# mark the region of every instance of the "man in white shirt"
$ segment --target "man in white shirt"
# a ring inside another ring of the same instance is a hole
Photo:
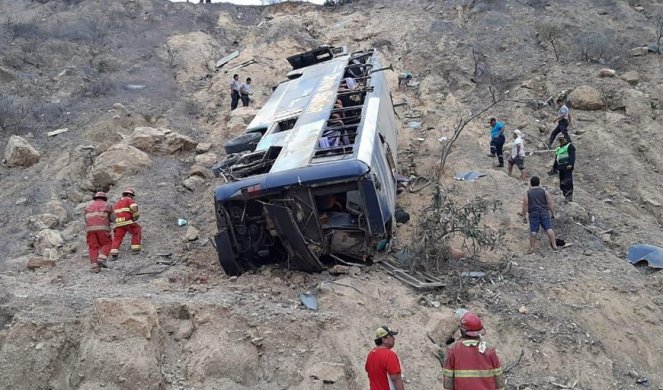
[[[233,110],[237,108],[240,99],[240,95],[239,90],[240,89],[239,76],[238,74],[234,74],[232,80],[230,84],[231,92],[231,110]]]
[[[520,130],[516,129],[513,134],[514,140],[512,144],[512,150],[510,158],[508,160],[508,173],[511,177],[513,166],[517,165],[521,173],[521,180],[526,180],[525,169],[524,163],[525,155],[524,141],[522,137],[522,133]]]
[[[558,135],[561,132],[568,142],[572,142],[568,133],[568,128],[572,126],[572,121],[570,112],[567,106],[564,98],[560,98],[556,100],[559,107],[557,118],[553,121],[558,124],[551,134],[548,143],[548,149],[550,149],[555,139]]]
[[[248,107],[249,105],[250,100],[249,95],[251,95],[250,88],[251,82],[251,78],[247,78],[244,84],[243,82],[239,88],[239,91],[242,103],[244,107]]]

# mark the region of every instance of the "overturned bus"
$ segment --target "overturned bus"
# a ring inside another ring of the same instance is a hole
[[[215,189],[215,207],[218,233],[214,236],[220,264],[228,275],[237,275],[266,263],[280,262],[290,268],[310,272],[322,271],[331,262],[340,260],[370,261],[377,251],[385,249],[393,234],[396,196],[397,127],[388,85],[381,66],[377,51],[371,50],[349,53],[345,47],[325,46],[287,58],[292,68],[242,134],[223,145],[228,155],[214,170],[227,181]]]

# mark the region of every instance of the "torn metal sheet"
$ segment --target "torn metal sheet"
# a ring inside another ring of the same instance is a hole
[[[313,311],[317,311],[318,309],[318,302],[317,298],[314,294],[306,293],[302,293],[298,296],[303,305],[308,309]]]
[[[221,67],[233,59],[239,56],[239,51],[235,51],[224,57],[218,61],[217,60],[216,67],[216,68],[220,68]]]
[[[379,264],[397,279],[417,289],[422,289],[446,287],[446,284],[442,280],[431,275],[415,271],[411,272],[401,268],[398,263],[388,259],[384,259]]]
[[[465,277],[478,278],[484,277],[486,274],[485,272],[477,271],[470,271],[468,272],[462,272],[461,275]]]
[[[48,132],[47,135],[49,137],[64,133],[69,131],[69,129],[67,128],[63,128]]]
[[[480,177],[486,176],[486,174],[475,171],[465,171],[467,172],[462,172],[455,175],[455,179],[457,180],[464,181],[474,181],[478,179]]]
[[[663,248],[657,246],[645,244],[635,244],[630,246],[627,253],[627,259],[631,264],[636,264],[642,261],[646,261],[649,267],[661,269],[663,268]]]

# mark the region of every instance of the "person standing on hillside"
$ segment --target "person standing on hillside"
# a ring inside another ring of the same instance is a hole
[[[555,234],[552,228],[552,221],[555,217],[555,209],[554,204],[550,195],[544,188],[540,187],[540,180],[538,176],[532,176],[530,180],[531,187],[527,192],[523,200],[522,212],[524,224],[528,222],[527,217],[529,213],[530,237],[530,253],[536,251],[537,237],[539,229],[541,226],[545,231],[552,249],[556,252],[557,248]]]
[[[135,195],[135,191],[130,188],[122,191],[122,197],[114,206],[115,221],[114,230],[114,236],[111,251],[112,260],[116,260],[119,254],[119,249],[122,243],[123,239],[127,232],[131,234],[131,250],[133,254],[138,254],[141,250],[141,242],[142,228],[137,222],[140,215],[137,204],[134,199]]]
[[[443,385],[446,390],[501,390],[505,388],[502,368],[496,350],[488,345],[481,337],[484,331],[480,318],[471,312],[467,311],[462,316],[460,323],[460,338],[449,347],[443,366]]]
[[[504,167],[503,150],[503,146],[505,142],[504,129],[504,123],[496,121],[496,118],[491,118],[489,123],[491,127],[491,131],[490,152],[487,156],[492,157],[498,156],[498,163],[497,167]]]
[[[403,72],[398,75],[398,88],[401,89],[406,89],[410,81],[412,80],[413,76],[411,72]]]
[[[247,78],[245,82],[241,84],[240,88],[239,89],[240,97],[244,108],[249,106],[251,92],[250,87],[252,82],[251,78]]]
[[[508,175],[511,176],[514,165],[517,165],[520,171],[521,175],[521,181],[526,179],[524,162],[525,154],[524,141],[522,137],[522,133],[520,130],[516,129],[513,134],[514,138],[512,145],[512,149],[511,156],[508,160]]]
[[[231,94],[231,110],[233,110],[237,108],[240,98],[240,88],[239,75],[234,73],[232,81],[230,82]]]
[[[404,390],[405,388],[401,373],[401,368],[399,359],[397,355],[392,349],[395,344],[395,340],[394,336],[399,333],[396,331],[392,331],[388,326],[382,326],[376,330],[374,342],[376,346],[368,354],[365,365],[365,369],[369,378],[370,390]]]
[[[558,113],[556,119],[553,121],[558,124],[551,134],[547,145],[549,150],[551,148],[554,141],[557,136],[561,132],[566,139],[571,142],[570,136],[568,134],[568,129],[572,124],[572,120],[570,112],[566,104],[565,98],[561,97],[557,99],[557,104],[559,107]]]
[[[103,192],[98,192],[93,195],[93,200],[86,206],[84,211],[86,228],[86,238],[91,266],[91,272],[96,273],[100,272],[100,267],[106,267],[105,263],[111,250],[111,245],[112,241],[110,224],[114,219],[113,209],[107,202],[107,195]]]
[[[560,184],[560,189],[567,202],[573,202],[573,172],[575,164],[576,154],[576,150],[574,145],[564,137],[559,137],[560,146],[555,151],[555,159],[553,167],[549,173],[551,176],[558,172]]]

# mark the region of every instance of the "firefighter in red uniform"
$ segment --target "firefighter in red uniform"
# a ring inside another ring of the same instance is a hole
[[[93,201],[88,204],[84,210],[86,225],[86,239],[89,252],[89,256],[92,266],[91,271],[97,274],[100,270],[100,266],[104,266],[111,249],[111,231],[110,224],[113,219],[113,211],[111,207],[107,202],[107,195],[103,192],[96,192],[93,197]]]
[[[122,197],[114,206],[115,221],[114,228],[114,235],[111,252],[112,260],[116,260],[119,254],[119,249],[124,237],[127,232],[131,234],[131,249],[133,254],[138,254],[141,250],[141,226],[136,223],[139,217],[138,206],[134,200],[135,194],[134,190],[130,188],[122,192]]]
[[[460,320],[460,328],[461,338],[448,348],[447,355],[443,365],[444,389],[463,390],[502,390],[505,385],[501,365],[495,349],[487,346],[486,342],[480,338],[484,329],[478,316],[471,312],[465,312]]]

